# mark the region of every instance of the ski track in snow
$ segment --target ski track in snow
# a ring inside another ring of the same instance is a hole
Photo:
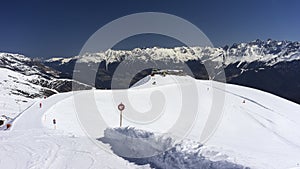
[[[266,125],[266,123],[259,119],[262,119],[273,125],[277,125],[275,124],[274,123],[274,122],[261,116],[262,115],[255,114],[261,118],[255,117],[256,116],[251,114],[253,113],[251,113],[247,110],[243,108],[242,108],[247,115],[256,122],[264,128],[268,130],[270,132],[277,136],[277,137],[281,139],[285,142],[291,145],[300,150],[300,146],[287,139],[283,136],[281,135],[277,132]]]
[[[273,121],[268,118],[262,117],[264,116],[254,111],[247,110],[247,109],[241,106],[239,106],[239,110],[240,109],[244,111],[240,111],[246,113],[249,117],[259,124],[264,128],[265,128],[269,131],[275,135],[279,138],[291,145],[298,149],[300,149],[300,145],[296,144],[291,141],[287,139],[283,136],[277,132],[273,129],[269,127],[261,120],[259,119],[264,119],[262,120],[266,121],[273,126],[276,125]],[[252,99],[248,97],[245,97],[243,96],[227,90],[226,89],[224,90],[217,87],[212,87],[215,89],[223,91],[227,93],[227,94],[231,94],[235,96],[255,104],[271,112],[275,113],[279,115],[283,118],[287,119],[287,120],[297,124],[296,122],[291,119],[286,118],[285,116],[263,105]],[[206,86],[210,86],[208,85],[206,84]]]
[[[250,98],[242,96],[233,92],[227,90],[221,89],[217,87],[214,86],[213,88],[224,92],[227,94],[231,94],[238,97],[246,100],[258,105],[259,106],[271,111],[275,111],[261,104]],[[208,85],[206,84],[206,86],[210,86]]]
[[[25,168],[36,169],[47,168],[51,169],[62,168],[110,168],[108,167],[117,168],[120,166],[122,168],[138,168],[137,166],[131,165],[126,166],[128,162],[119,159],[115,156],[104,151],[93,145],[88,138],[79,138],[71,136],[68,136],[64,133],[59,133],[53,130],[45,131],[35,130],[30,130],[25,133],[22,131],[13,132],[12,134],[6,133],[0,137],[6,137],[6,140],[1,140],[0,153],[1,158],[0,163],[1,168]],[[109,160],[106,163],[105,160]]]

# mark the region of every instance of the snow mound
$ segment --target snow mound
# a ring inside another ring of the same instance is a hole
[[[241,169],[248,168],[241,165],[230,162],[225,160],[213,161],[207,158],[201,154],[202,145],[194,141],[184,140],[180,142],[175,144],[172,138],[165,135],[156,134],[151,132],[146,131],[133,128],[126,127],[124,128],[107,128],[104,133],[104,137],[100,138],[99,140],[110,145],[114,153],[118,155],[131,162],[141,165],[150,164],[150,166],[155,168],[172,169],[181,169],[185,168],[194,169]],[[149,155],[154,152],[151,157]],[[148,155],[148,157],[144,156]]]

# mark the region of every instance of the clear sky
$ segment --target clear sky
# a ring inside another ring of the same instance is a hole
[[[300,0],[294,0],[208,0],[204,1],[200,0],[113,0],[79,1],[48,0],[24,1],[7,0],[0,3],[0,51],[19,53],[34,57],[67,56],[73,56],[78,54],[85,41],[97,30],[107,23],[122,16],[139,12],[164,12],[179,16],[189,21],[197,26],[205,33],[215,46],[219,46],[230,45],[234,43],[251,41],[257,39],[265,40],[269,38],[279,40],[283,40],[300,41]],[[157,47],[160,42],[171,43],[164,38],[156,38],[156,42],[152,44]],[[120,48],[126,48],[125,44],[129,44],[128,48],[136,46],[131,38],[130,43],[123,43]],[[141,47],[151,46],[150,41],[149,44],[141,44]],[[174,43],[175,46],[179,44]]]

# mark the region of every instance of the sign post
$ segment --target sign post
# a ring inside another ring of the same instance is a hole
[[[122,112],[125,108],[125,106],[122,102],[118,105],[118,109],[120,112],[120,127],[122,127]]]

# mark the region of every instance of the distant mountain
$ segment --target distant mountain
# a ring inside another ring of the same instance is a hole
[[[97,77],[94,85],[98,88],[111,88],[111,79],[117,67],[122,61],[126,61],[128,68],[128,72],[124,72],[125,75],[131,73],[131,67],[138,64],[140,66],[152,64],[153,68],[180,69],[187,69],[182,65],[188,65],[194,76],[198,79],[215,79],[215,77],[209,77],[203,63],[207,65],[211,65],[217,72],[224,68],[227,82],[256,88],[270,92],[298,103],[300,103],[300,42],[278,41],[269,39],[265,41],[257,40],[247,43],[234,44],[231,46],[226,46],[221,48],[201,47],[178,47],[170,49],[156,47],[143,49],[137,48],[131,51],[119,50],[108,50],[104,52],[94,53],[88,53],[84,55],[67,58],[54,58],[44,61],[44,64],[54,69],[64,73],[68,77],[72,77],[75,63],[89,69],[81,74],[88,74],[97,71]],[[136,75],[131,82],[131,86],[133,84],[151,72],[151,69],[146,69]],[[118,88],[125,88],[130,87],[120,78]],[[84,78],[78,80],[87,83],[85,76],[80,76]]]
[[[92,87],[79,82],[77,82],[67,78],[67,76],[63,73],[56,70],[52,68],[46,66],[38,60],[27,57],[23,55],[17,54],[4,53],[0,53],[0,68],[6,68],[1,70],[2,74],[13,78],[15,83],[21,83],[21,81],[25,81],[25,83],[29,86],[31,85],[43,87],[35,94],[31,93],[27,93],[24,91],[19,91],[19,93],[27,97],[33,98],[38,97],[49,96],[56,93],[61,92],[72,91],[72,83],[78,86],[82,89],[88,89]],[[20,73],[18,75],[14,76],[7,72],[5,69],[8,69],[16,73]],[[18,86],[15,90],[19,90]],[[8,84],[11,86],[14,84]]]

